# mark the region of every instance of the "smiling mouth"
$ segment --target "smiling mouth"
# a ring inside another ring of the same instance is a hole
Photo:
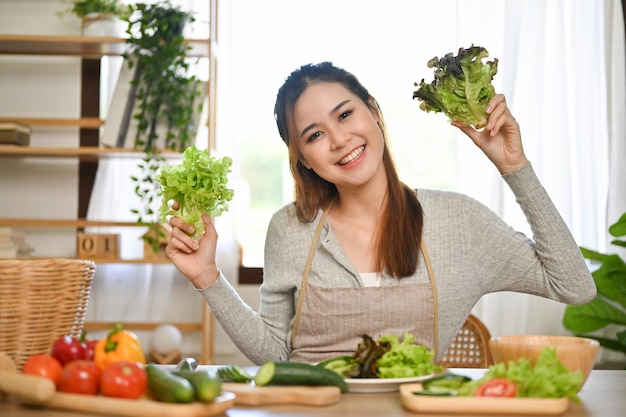
[[[364,152],[365,146],[366,145],[362,145],[354,150],[348,155],[341,159],[338,163],[338,165],[343,166],[348,164],[356,159]]]

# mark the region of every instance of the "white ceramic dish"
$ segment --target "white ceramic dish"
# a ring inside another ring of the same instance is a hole
[[[402,378],[346,378],[345,380],[349,387],[349,393],[373,393],[392,392],[399,391],[399,385],[419,382],[425,380],[434,376],[434,374],[424,375],[426,376]]]

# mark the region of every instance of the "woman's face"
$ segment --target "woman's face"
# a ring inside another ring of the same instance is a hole
[[[294,119],[303,163],[307,168],[312,169],[321,177],[337,186],[339,190],[345,187],[356,187],[364,185],[376,178],[384,180],[384,170],[382,162],[384,139],[376,117],[369,107],[340,83],[327,82],[310,85],[297,100],[294,110]]]

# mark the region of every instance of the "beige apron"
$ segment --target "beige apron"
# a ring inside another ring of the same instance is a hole
[[[438,329],[437,292],[431,263],[423,238],[421,248],[430,282],[376,287],[338,288],[324,288],[308,283],[313,256],[328,211],[328,207],[322,214],[310,248],[297,304],[291,339],[292,345],[291,361],[314,363],[336,356],[353,353],[365,334],[375,338],[384,335],[396,334],[401,337],[407,332],[415,335],[415,342],[434,349],[436,358],[438,351]]]

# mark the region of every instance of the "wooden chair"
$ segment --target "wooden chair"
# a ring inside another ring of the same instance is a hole
[[[447,368],[485,368],[494,363],[488,343],[491,337],[490,332],[481,320],[472,314],[470,314],[462,328],[460,329],[452,343],[439,362],[439,364]]]

